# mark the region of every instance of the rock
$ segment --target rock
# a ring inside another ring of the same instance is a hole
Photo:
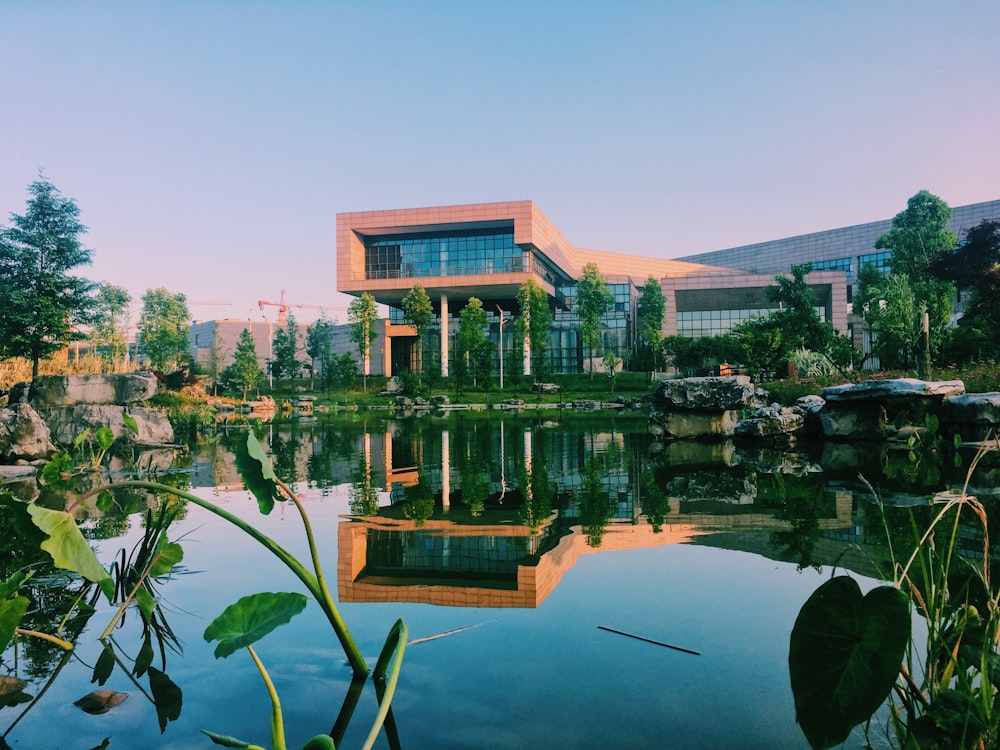
[[[795,433],[804,428],[805,420],[803,414],[790,407],[780,408],[768,407],[757,412],[750,417],[739,421],[735,426],[734,437],[743,441],[767,443],[786,443],[793,442]]]
[[[110,428],[116,440],[123,440],[127,442],[147,444],[168,444],[174,441],[173,430],[165,414],[158,410],[145,407],[132,407],[127,411],[136,421],[138,430],[137,434],[125,427],[122,407],[113,405],[82,404],[38,410],[51,431],[52,439],[61,445],[71,445],[78,435],[85,429],[95,431],[102,426]]]
[[[408,397],[402,396],[394,396],[393,403],[395,408],[401,410],[408,410],[413,408],[413,402]]]
[[[562,387],[556,384],[550,383],[532,383],[532,391],[540,393],[559,393],[562,391]]]
[[[69,406],[80,404],[109,404],[126,405],[147,401],[155,395],[158,381],[153,373],[145,372],[108,375],[94,374],[95,375],[41,376],[33,379],[30,385],[28,400],[34,407],[46,407]]]
[[[739,413],[730,409],[719,413],[681,411],[673,412],[667,411],[655,413],[650,419],[649,428],[651,434],[680,439],[720,439],[734,435]]]
[[[17,403],[0,410],[0,457],[8,461],[20,458],[33,459],[45,458],[52,455],[57,450],[53,444],[50,430],[42,418],[29,404]]]
[[[944,399],[940,422],[952,424],[987,424],[996,425],[1000,424],[1000,393],[994,392],[990,393],[962,394]]]
[[[432,395],[430,400],[432,405],[435,407],[439,407],[451,404],[450,403],[450,399],[447,395],[442,394],[438,395]]]
[[[909,378],[880,380],[872,379],[859,384],[846,384],[823,388],[820,395],[827,403],[834,402],[909,397],[932,398],[941,400],[965,393],[965,386],[961,380],[941,381],[926,381]]]
[[[653,408],[658,411],[674,411],[678,410],[712,412],[721,412],[729,410],[738,410],[751,404],[755,392],[749,377],[743,375],[727,377],[703,377],[666,380],[660,382],[653,395]]]

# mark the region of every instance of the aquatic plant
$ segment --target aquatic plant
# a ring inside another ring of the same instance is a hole
[[[842,743],[857,724],[869,724],[882,705],[888,704],[886,735],[901,747],[995,748],[1000,738],[1000,593],[992,585],[987,513],[983,504],[966,493],[974,470],[988,449],[1000,450],[1000,439],[993,438],[992,447],[984,443],[972,461],[961,493],[943,493],[936,499],[943,505],[923,532],[912,522],[916,543],[905,561],[894,559],[893,581],[862,596],[857,583],[846,575],[834,576],[818,588],[801,609],[790,637],[789,667],[797,721],[813,748],[826,748]],[[971,517],[983,542],[980,554],[959,553],[960,519]],[[913,636],[913,612],[926,624],[926,636]]]

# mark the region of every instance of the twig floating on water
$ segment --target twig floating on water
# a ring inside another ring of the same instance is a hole
[[[701,655],[700,652],[662,642],[647,638],[637,635],[614,629],[609,627],[598,625],[597,627],[603,630],[664,647],[678,651],[694,655]]]
[[[459,633],[478,627],[484,623],[480,623],[472,625],[466,626],[450,630],[437,634],[408,641],[408,646],[434,640]]]

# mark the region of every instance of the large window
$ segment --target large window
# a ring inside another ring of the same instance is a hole
[[[892,251],[876,252],[859,256],[859,267],[866,265],[873,265],[880,270],[886,272],[890,270]]]
[[[411,278],[520,272],[527,270],[527,254],[515,243],[511,229],[484,230],[474,229],[443,232],[373,236],[364,238],[366,279]]]

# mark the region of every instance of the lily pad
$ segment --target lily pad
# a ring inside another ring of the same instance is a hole
[[[882,585],[863,596],[856,582],[848,576],[839,576],[831,579],[818,588],[802,607],[792,630],[789,653],[789,668],[797,720],[813,748],[827,748],[844,742],[853,727],[869,718],[884,701],[896,680],[910,635],[910,616],[907,597],[896,587]]]
[[[291,619],[305,609],[308,599],[300,593],[279,592],[281,593],[260,593],[244,597],[230,606],[205,629],[204,636],[205,641],[219,640],[214,653],[217,658],[226,657],[241,648],[251,645]]]

